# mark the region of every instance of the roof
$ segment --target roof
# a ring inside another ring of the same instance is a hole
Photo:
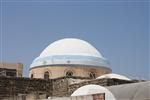
[[[112,78],[124,80],[132,80],[130,79],[125,76],[117,74],[111,73],[109,74],[105,74],[101,76],[97,77],[97,79],[109,78],[112,79]]]
[[[89,84],[91,85],[86,85],[79,88],[75,91],[73,93],[71,96],[83,96],[90,95],[94,94],[105,93],[106,100],[116,100],[112,93],[106,88],[99,85]]]
[[[52,65],[64,65],[68,64],[81,65],[100,66],[106,67],[110,68],[108,67],[110,66],[108,60],[104,58],[101,54],[97,49],[87,42],[83,40],[74,38],[66,38],[54,42],[45,48],[42,52],[32,63],[30,67],[31,68],[39,66]]]
[[[120,85],[107,87],[112,93],[115,97],[117,100],[150,100],[150,81],[146,81],[148,82],[143,82],[135,83]]]
[[[97,85],[92,84],[90,85],[86,85],[79,88],[70,96],[81,96],[90,95],[94,94],[105,93],[106,100],[150,100],[150,81],[146,81],[146,82],[133,83],[120,85],[105,87],[104,87]]]
[[[43,57],[55,55],[77,55],[92,56],[102,58],[102,56],[98,50],[90,44],[87,42],[83,40],[74,38],[64,38],[66,39],[61,39],[52,43],[43,50],[39,57]]]

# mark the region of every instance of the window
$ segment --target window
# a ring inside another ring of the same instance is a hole
[[[15,71],[13,70],[6,70],[6,76],[12,77],[16,77],[16,69]]]
[[[35,75],[31,74],[31,78],[35,77],[33,76]]]
[[[90,72],[89,77],[93,79],[96,78],[96,74],[94,72]]]
[[[67,71],[66,74],[67,77],[69,77],[73,76],[73,72],[71,71]]]
[[[44,79],[48,80],[49,78],[49,72],[47,70],[44,74]]]

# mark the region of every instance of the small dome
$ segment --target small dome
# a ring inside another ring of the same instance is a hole
[[[44,49],[40,55],[40,56],[35,59],[32,63],[30,67],[31,68],[38,66],[53,65],[65,65],[67,64],[80,65],[99,66],[105,67],[109,67],[109,63],[100,53],[97,49],[87,42],[86,41],[74,38],[66,38],[54,42]]]
[[[110,74],[105,74],[97,78],[98,79],[108,78],[113,79],[113,78],[117,79],[126,80],[130,81],[132,79],[130,79],[125,76],[117,74],[112,73]]]
[[[112,93],[106,88],[99,85],[89,84],[91,85],[86,85],[79,88],[75,91],[73,93],[71,96],[73,97],[74,96],[83,96],[95,94],[105,93],[105,100],[116,100]]]

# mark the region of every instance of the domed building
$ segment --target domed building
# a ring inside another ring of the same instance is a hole
[[[29,75],[30,78],[38,78],[51,79],[66,76],[70,77],[71,76],[75,76],[86,77],[95,78],[104,74],[107,74],[112,72],[110,65],[107,59],[105,59],[97,49],[87,42],[83,40],[72,38],[66,38],[54,42],[44,49],[40,55],[34,60],[30,66]]]

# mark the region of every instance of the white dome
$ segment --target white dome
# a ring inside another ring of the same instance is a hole
[[[124,80],[128,80],[128,81],[132,79],[130,79],[125,76],[117,74],[112,73],[110,74],[105,74],[97,78],[98,79],[108,78],[113,79],[113,78],[118,79]]]
[[[51,44],[46,48],[43,51],[40,55],[39,57],[43,57],[55,55],[80,55],[91,56],[98,57],[102,58],[102,55],[97,51],[95,47],[92,46],[92,45],[85,41],[79,39],[71,38],[67,38],[63,39],[56,41]]]
[[[112,93],[106,88],[99,85],[89,84],[91,85],[86,85],[79,88],[75,91],[73,93],[71,96],[73,97],[76,96],[86,96],[89,95],[87,96],[94,94],[106,93],[105,94],[105,100],[116,100]]]
[[[31,68],[39,66],[52,65],[64,65],[68,64],[79,65],[83,65],[96,66],[101,67],[99,66],[105,67],[109,67],[109,63],[97,50],[97,49],[87,42],[79,39],[71,38],[65,38],[67,39],[62,39],[54,42],[44,49],[40,55],[40,56],[35,59],[32,63],[30,67]]]

